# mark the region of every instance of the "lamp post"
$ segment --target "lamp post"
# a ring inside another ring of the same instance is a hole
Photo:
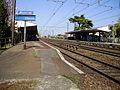
[[[12,25],[11,29],[12,33],[12,45],[14,45],[14,36],[15,24],[15,12],[16,4],[16,0],[12,0]]]

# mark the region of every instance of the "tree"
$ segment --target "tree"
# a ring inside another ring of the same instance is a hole
[[[69,20],[70,22],[75,24],[75,26],[74,30],[87,29],[93,27],[93,24],[91,20],[85,18],[84,15],[80,15],[82,16],[74,16],[74,18],[70,18]],[[78,26],[76,24],[77,22]]]
[[[112,36],[119,37],[120,39],[120,19],[119,17],[118,21],[119,22],[112,27],[113,33],[112,31]]]
[[[4,1],[6,0],[0,0],[0,38],[4,38],[10,36],[10,27],[8,25],[9,14],[8,13],[8,4]]]

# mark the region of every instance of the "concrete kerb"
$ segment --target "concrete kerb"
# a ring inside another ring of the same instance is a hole
[[[50,45],[41,40],[41,42],[42,42],[50,47],[55,50],[56,50],[62,61],[68,65],[80,74],[84,74],[84,72],[79,69],[72,64],[70,63],[66,60],[65,59],[59,50],[54,47],[53,47]]]

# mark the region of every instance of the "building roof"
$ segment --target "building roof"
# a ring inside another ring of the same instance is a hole
[[[66,34],[70,34],[81,33],[88,33],[101,32],[110,32],[111,30],[110,31],[109,26],[106,26],[97,28],[90,29],[86,29],[88,30],[82,29],[83,30],[74,31],[66,32]]]
[[[105,26],[97,28],[99,30],[105,31],[106,32],[110,32],[111,31],[110,28],[110,24],[109,26]]]

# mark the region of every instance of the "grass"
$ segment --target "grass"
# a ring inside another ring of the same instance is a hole
[[[12,47],[12,45],[7,45],[1,48],[0,49],[0,54],[6,50]]]
[[[35,58],[37,58],[38,57],[35,52],[31,55]]]
[[[0,54],[6,50],[8,48],[0,48]]]
[[[75,84],[76,84],[79,89],[80,87],[80,78],[79,77],[75,77],[66,75],[63,75],[64,77],[70,80]]]

